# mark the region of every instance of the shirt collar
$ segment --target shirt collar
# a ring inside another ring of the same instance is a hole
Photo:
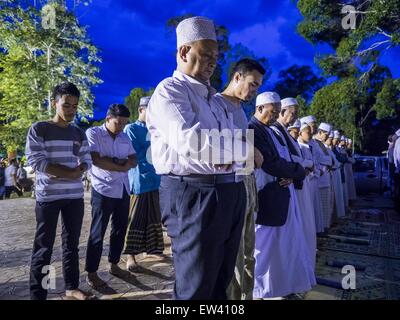
[[[137,121],[136,119],[135,124],[142,127],[146,127],[146,123],[138,120]]]
[[[105,122],[101,127],[102,135],[104,136],[108,136],[112,138],[108,131],[106,127],[106,126]],[[118,134],[115,138],[119,138],[123,132],[122,130],[122,132]]]
[[[193,90],[198,94],[209,100],[209,98],[217,92],[209,83],[209,81],[207,85],[197,80],[192,77],[185,74],[178,70],[174,70],[173,77],[185,82],[189,83]]]

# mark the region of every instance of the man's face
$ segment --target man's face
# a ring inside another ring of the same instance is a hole
[[[257,93],[257,91],[262,84],[263,76],[261,73],[256,70],[252,71],[244,75],[237,73],[235,74],[233,79],[235,87],[235,93],[236,97],[243,101],[249,101],[254,98]]]
[[[305,128],[300,132],[300,136],[304,142],[308,143],[311,140],[312,136],[311,132],[311,128],[309,126]]]
[[[298,106],[291,106],[287,108],[286,108],[283,114],[283,111],[281,111],[281,116],[283,123],[285,126],[289,126],[293,124],[297,120],[298,116]]]
[[[332,137],[328,137],[328,138],[325,143],[329,146],[333,145],[332,144],[333,138]]]
[[[322,142],[326,142],[327,138],[328,140],[329,134],[327,131],[322,130],[319,131],[319,136]]]
[[[56,111],[56,114],[62,119],[66,122],[72,122],[77,112],[79,100],[79,98],[75,96],[68,95],[64,95],[60,97],[59,97],[55,100],[53,100],[52,104]]]
[[[122,132],[124,128],[128,123],[129,122],[129,118],[127,117],[122,117],[118,116],[116,117],[112,117],[108,116],[106,119],[106,126],[108,130],[112,133],[116,135]]]
[[[335,146],[338,144],[338,139],[336,138],[335,137],[332,141],[332,145]]]
[[[209,80],[213,74],[217,64],[218,54],[218,45],[216,41],[210,40],[199,40],[189,45],[185,46],[184,54],[183,58],[186,63],[186,72],[193,77],[205,82],[209,81]]]
[[[311,129],[311,133],[312,135],[316,134],[317,130],[317,126],[316,122],[312,122],[308,124]]]
[[[289,130],[290,135],[296,140],[298,139],[299,135],[299,129],[297,128],[293,128]]]
[[[273,125],[271,124],[275,123],[278,118],[281,107],[281,103],[269,103],[271,104],[266,104],[262,106],[258,106],[257,108],[263,123],[268,126]]]

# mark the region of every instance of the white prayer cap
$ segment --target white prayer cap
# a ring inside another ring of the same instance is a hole
[[[301,123],[299,119],[297,119],[294,123],[294,124],[288,127],[288,130],[295,129],[297,128],[298,129],[302,128],[301,127]]]
[[[281,107],[282,109],[287,108],[291,106],[296,106],[294,105],[298,106],[298,103],[296,99],[294,98],[286,98],[281,100]]]
[[[279,94],[275,92],[264,92],[260,94],[259,94],[256,99],[256,106],[258,106],[273,103],[277,103],[281,102],[281,100]]]
[[[329,138],[334,138],[334,132],[332,131],[330,131]]]
[[[400,129],[398,129],[395,133],[396,136],[400,137]]]
[[[309,127],[308,123],[301,121],[300,120],[301,124],[300,131],[302,131],[306,128]]]
[[[340,132],[336,130],[332,133],[334,133],[334,138],[336,139],[340,139],[341,137]]]
[[[322,122],[319,126],[318,129],[321,130],[325,131],[329,133],[330,132],[332,128],[331,125],[330,125],[327,123]]]
[[[139,106],[147,106],[150,100],[151,96],[148,96],[140,98]]]
[[[346,141],[346,137],[342,135],[340,141]]]
[[[348,143],[352,143],[352,139],[348,139]]]
[[[207,18],[199,16],[188,18],[179,23],[176,29],[177,37],[177,48],[194,41],[204,40],[208,39],[209,40],[217,41],[217,38],[215,28],[213,21]]]
[[[309,124],[313,122],[316,122],[316,118],[312,115],[311,115],[304,117],[300,119],[302,123],[303,122],[307,124]]]

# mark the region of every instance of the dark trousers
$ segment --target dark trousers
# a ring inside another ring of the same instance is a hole
[[[171,238],[176,280],[174,290],[174,299],[181,300],[195,300],[212,299],[225,300],[227,288],[233,276],[243,225],[246,202],[246,194],[244,183],[209,184],[192,182],[182,182],[164,175],[161,179],[160,194],[160,204],[163,222],[167,229],[169,237]]]
[[[62,255],[63,273],[66,290],[73,290],[78,288],[79,284],[79,251],[78,247],[84,213],[84,203],[83,199],[66,199],[49,202],[36,202],[36,209],[35,207],[37,226],[33,248],[30,273],[30,291],[31,299],[36,300],[44,300],[47,296],[47,289],[43,287],[42,282],[44,277],[48,275],[45,267],[50,265],[52,252],[55,239],[59,214],[61,211],[62,223]]]
[[[103,242],[105,233],[111,216],[110,248],[109,250],[108,261],[113,264],[117,264],[120,260],[121,254],[123,249],[128,221],[130,198],[128,193],[124,190],[123,199],[105,197],[92,188],[92,197],[91,201],[92,209],[92,220],[87,249],[86,263],[85,270],[90,273],[98,271],[103,249]]]
[[[16,192],[19,197],[21,197],[23,194],[17,187],[13,186],[6,186],[5,189],[5,198],[8,199],[10,198],[12,192]]]

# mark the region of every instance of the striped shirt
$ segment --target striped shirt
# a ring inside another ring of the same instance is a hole
[[[79,128],[70,124],[67,128],[62,128],[53,123],[47,122],[37,122],[31,126],[28,133],[25,151],[28,163],[36,171],[35,193],[37,202],[48,202],[63,199],[78,199],[83,197],[84,193],[82,179],[79,178],[75,180],[55,177],[46,173],[47,166],[50,164],[58,164],[74,168],[85,162],[90,169],[92,161],[89,151],[88,142],[85,133]]]

